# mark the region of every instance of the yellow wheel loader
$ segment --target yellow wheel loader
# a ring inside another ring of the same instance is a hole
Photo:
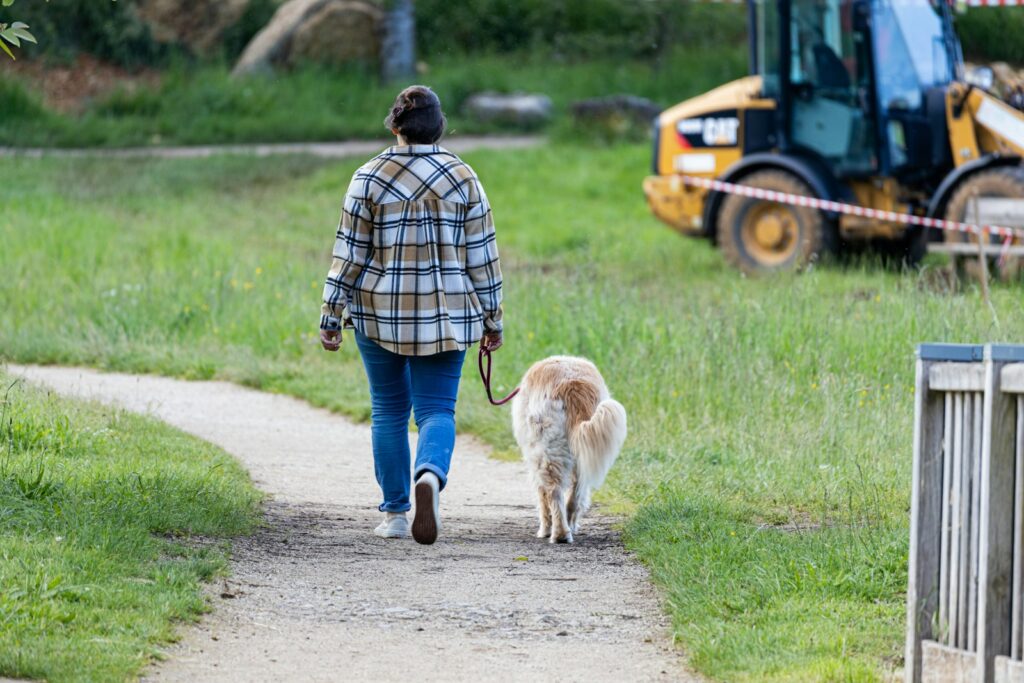
[[[984,85],[965,81],[962,56],[948,2],[922,0],[754,0],[748,1],[751,74],[663,111],[655,121],[653,175],[644,180],[644,192],[655,216],[684,234],[711,239],[731,264],[748,273],[797,269],[825,254],[865,241],[912,264],[925,254],[929,239],[978,240],[966,234],[936,233],[895,223],[782,204],[686,185],[680,176],[706,178],[903,213],[965,221],[970,197],[1024,198],[1024,114],[987,93]]]

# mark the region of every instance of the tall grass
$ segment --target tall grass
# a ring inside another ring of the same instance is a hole
[[[515,153],[476,153],[467,157],[483,179],[494,207],[506,277],[507,343],[495,359],[496,392],[508,391],[532,361],[557,352],[592,357],[630,414],[631,436],[604,492],[606,502],[633,513],[626,535],[664,590],[678,637],[699,668],[723,680],[877,680],[900,656],[906,557],[914,344],[924,341],[1021,341],[1020,289],[998,285],[991,294],[999,324],[972,289],[956,295],[931,293],[922,275],[883,270],[869,262],[750,281],[727,267],[709,244],[680,238],[650,217],[638,187],[649,161],[647,148],[621,145],[598,149],[561,145]],[[0,161],[7,183],[0,191],[6,218],[0,225],[0,357],[23,361],[89,364],[112,369],[223,378],[298,396],[364,419],[369,401],[358,355],[349,337],[338,355],[320,352],[315,331],[321,287],[344,187],[357,162],[328,165],[300,158],[265,160],[222,158],[205,161]],[[503,452],[513,449],[507,412],[489,407],[470,364],[459,403],[459,427],[481,435]]]
[[[225,568],[226,551],[222,545],[191,546],[187,536],[201,535],[217,539],[248,531],[255,522],[257,495],[241,467],[223,452],[153,421],[91,404],[56,399],[51,395],[21,386],[0,371],[0,619],[0,675],[57,681],[126,680],[158,653],[159,645],[174,638],[173,621],[191,619],[206,609],[197,584]]]
[[[80,115],[34,112],[39,107],[17,82],[0,74],[0,95],[17,103],[19,112],[32,104],[32,115],[0,116],[0,144],[20,146],[106,146],[248,142],[274,142],[384,137],[387,133],[381,123],[397,91],[406,84],[382,85],[372,73],[356,68],[345,71],[327,71],[311,67],[267,78],[231,79],[225,67],[180,64],[165,73],[161,86],[119,90],[88,105]],[[661,66],[644,60],[596,59],[580,61],[546,52],[509,55],[441,56],[417,79],[436,88],[450,116],[450,129],[457,133],[496,131],[493,125],[476,122],[462,115],[462,104],[470,94],[484,90],[542,92],[552,97],[556,110],[555,128],[561,136],[573,132],[567,120],[569,105],[576,99],[623,92],[650,97],[666,106],[742,74],[746,62],[741,47],[723,46],[712,48],[681,47]]]

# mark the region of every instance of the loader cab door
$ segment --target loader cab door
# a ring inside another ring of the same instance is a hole
[[[872,30],[873,54],[876,70],[879,129],[882,133],[881,160],[884,174],[921,180],[933,174],[944,175],[952,166],[946,119],[945,89],[954,78],[960,59],[960,48],[951,27],[948,7],[925,0],[874,0],[872,10]]]
[[[866,0],[793,0],[778,3],[781,46],[779,84],[781,109],[788,121],[787,147],[806,150],[823,159],[837,178],[872,176],[879,168],[877,121],[875,114],[875,94],[869,25],[870,7]],[[771,12],[773,3],[764,2],[765,10]]]

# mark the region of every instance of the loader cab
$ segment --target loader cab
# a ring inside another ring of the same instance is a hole
[[[945,88],[955,77],[960,60],[959,46],[953,33],[947,2],[932,3],[927,0],[756,0],[751,5],[751,20],[756,23],[751,67],[762,76],[764,96],[777,101],[776,131],[782,152],[813,156],[823,162],[837,178],[895,177],[918,182],[951,166],[945,115]]]

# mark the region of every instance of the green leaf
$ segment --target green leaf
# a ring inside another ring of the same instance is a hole
[[[0,32],[0,38],[18,47],[21,45],[20,40],[15,34],[13,29],[10,29]]]
[[[29,26],[23,22],[19,21],[14,21],[10,26],[10,28],[25,28],[25,29],[29,28]]]
[[[12,60],[16,60],[15,56],[8,46],[5,44],[3,40],[0,40],[0,48],[8,55],[9,55]]]
[[[37,41],[33,35],[30,32],[23,28],[14,28],[13,30],[16,35],[23,40],[33,43],[37,43]]]
[[[2,6],[4,7],[8,7],[12,5],[13,5],[15,0],[2,0]]]

